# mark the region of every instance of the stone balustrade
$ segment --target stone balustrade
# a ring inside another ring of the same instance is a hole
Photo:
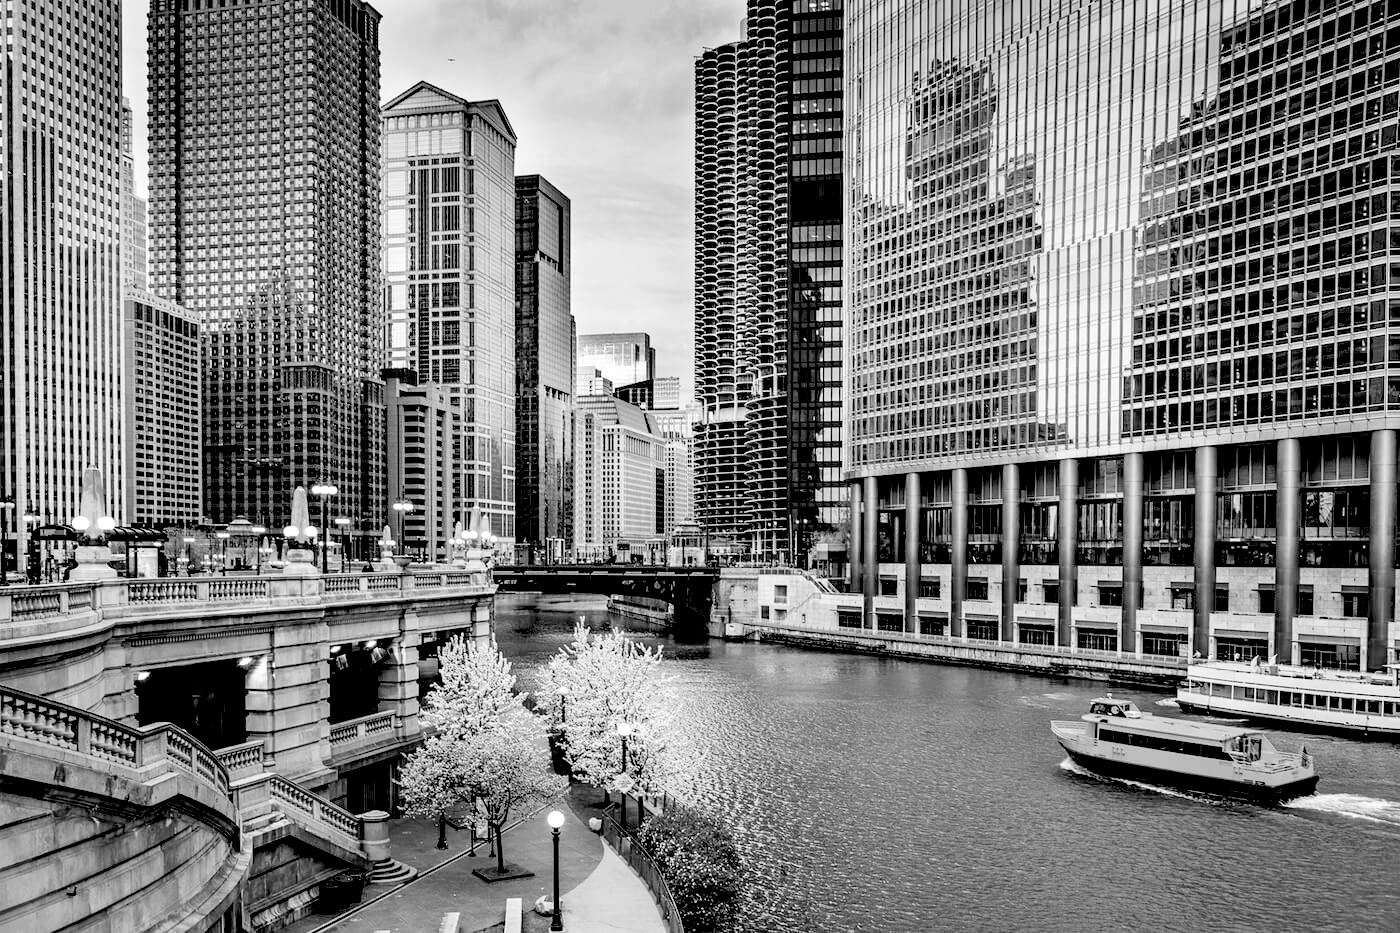
[[[451,590],[462,595],[491,592],[491,582],[488,574],[453,570],[378,573],[332,574],[316,577],[288,577],[279,575],[247,576],[175,577],[32,586],[20,585],[0,590],[0,638],[7,624],[33,623],[97,609],[116,609],[213,602],[253,602],[291,597],[308,599],[397,598],[416,589]]]
[[[125,725],[90,712],[0,685],[0,736],[10,736],[40,743],[138,770],[144,770],[165,762],[189,774],[221,797],[228,798],[230,784],[228,771],[214,754],[182,729],[169,724],[158,724],[142,727]]]
[[[396,738],[401,730],[396,713],[389,711],[375,713],[362,717],[333,724],[330,728],[330,743],[333,756],[366,745],[385,741]]]
[[[236,781],[263,771],[265,748],[264,740],[259,739],[219,749],[214,753],[228,772],[231,781]]]
[[[234,783],[233,792],[240,819],[246,829],[263,822],[270,814],[276,814],[301,825],[353,852],[360,852],[362,833],[360,817],[276,773],[265,772]]]

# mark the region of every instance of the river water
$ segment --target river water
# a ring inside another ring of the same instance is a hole
[[[693,749],[693,774],[678,791],[732,826],[755,881],[740,927],[748,931],[839,931],[1400,930],[1400,745],[1272,730],[1276,746],[1295,751],[1303,742],[1316,757],[1321,777],[1318,794],[1279,808],[1221,801],[1087,775],[1069,764],[1048,730],[1051,719],[1076,719],[1103,688],[1092,683],[745,643],[675,644],[668,639],[642,636],[665,647],[668,684]],[[527,690],[533,687],[532,671],[569,640],[576,620],[600,627],[610,622],[602,600],[503,596],[498,604],[497,637]],[[1162,715],[1175,714],[1167,693],[1120,688],[1114,692]]]

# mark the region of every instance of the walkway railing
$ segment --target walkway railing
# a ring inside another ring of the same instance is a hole
[[[319,825],[323,832],[328,829],[332,838],[344,847],[358,851],[363,834],[361,820],[356,815],[274,772],[265,772],[238,782],[234,787],[235,800],[240,817],[247,827],[273,811],[303,825]]]
[[[684,933],[683,923],[666,880],[651,854],[631,835],[627,833],[609,816],[603,815],[603,838],[629,865],[640,876],[651,892],[660,910],[669,933]]]
[[[226,747],[214,751],[216,756],[230,774],[230,780],[235,781],[247,776],[259,773],[263,770],[264,741],[260,739]]]
[[[372,713],[366,716],[333,724],[330,728],[330,741],[332,754],[350,749],[357,745],[381,741],[394,737],[398,729],[398,714],[392,711]]]
[[[166,723],[143,727],[132,727],[84,710],[0,685],[0,733],[70,751],[135,769],[142,769],[165,760],[211,788],[224,799],[230,796],[228,771],[213,752],[179,727]]]

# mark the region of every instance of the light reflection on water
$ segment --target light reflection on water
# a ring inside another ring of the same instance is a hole
[[[742,927],[750,931],[973,930],[1400,930],[1400,898],[1392,879],[1400,854],[1400,745],[1272,731],[1277,745],[1292,751],[1306,741],[1322,772],[1319,796],[1283,809],[1212,800],[1074,773],[1047,730],[1050,719],[1077,718],[1103,687],[1079,682],[752,644],[681,645],[653,637],[666,648],[666,672],[695,751],[695,775],[680,793],[729,820],[758,879]],[[498,609],[498,641],[516,664],[523,689],[533,688],[532,670],[566,643],[580,614],[596,626],[608,623],[603,601],[502,596]],[[1161,692],[1120,689],[1145,708],[1172,716]]]

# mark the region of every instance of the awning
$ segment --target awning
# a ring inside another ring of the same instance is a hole
[[[1217,629],[1212,633],[1214,637],[1220,638],[1221,637],[1237,639],[1244,639],[1254,641],[1267,641],[1269,636],[1268,631],[1233,630],[1231,629]]]

